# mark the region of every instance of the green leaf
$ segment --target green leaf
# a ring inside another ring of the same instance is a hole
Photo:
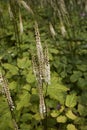
[[[87,71],[87,65],[80,64],[82,65],[77,65],[77,69],[84,72]]]
[[[87,116],[87,107],[80,104],[78,106],[78,111],[81,116]]]
[[[70,124],[68,124],[67,126],[67,130],[76,130],[78,129],[74,126],[76,125]]]
[[[66,106],[71,108],[72,107],[76,106],[77,102],[77,97],[74,93],[70,95],[67,95],[65,103]]]
[[[61,113],[57,110],[53,110],[51,113],[52,118],[53,117],[56,117]]]
[[[29,91],[31,90],[31,86],[29,84],[25,84],[23,87],[24,90]]]
[[[42,120],[41,119],[40,113],[37,113],[33,115],[33,118],[38,121]]]
[[[84,92],[79,96],[78,97],[78,102],[83,105],[87,105],[87,92],[86,91],[82,91]]]
[[[74,114],[73,113],[71,110],[68,110],[66,114],[67,117],[73,120],[74,120],[78,117]]]
[[[20,126],[21,130],[31,130],[32,128],[32,126],[28,124],[24,123],[23,122]]]
[[[28,83],[32,83],[35,82],[35,78],[33,74],[32,75],[32,70],[30,70],[28,74],[26,76],[26,80]]]
[[[17,106],[16,109],[19,110],[24,107],[26,107],[30,105],[29,101],[30,99],[30,94],[28,92],[24,91],[24,93],[20,95],[20,101],[17,102]]]
[[[32,114],[28,113],[23,113],[22,118],[20,119],[22,122],[26,122],[27,121],[32,120]]]
[[[13,75],[19,74],[18,73],[18,68],[15,66],[11,64],[5,63],[4,62],[3,67],[8,70],[9,70],[9,72]]]
[[[48,93],[47,94],[51,97],[49,98],[55,99],[61,103],[62,104],[64,104],[66,96],[66,92],[62,92],[58,90],[60,89],[56,89],[58,88],[54,86],[55,87],[50,87],[49,85],[48,89]]]
[[[58,121],[56,122],[62,123],[66,123],[67,119],[67,117],[65,116],[59,115],[61,116],[58,116],[56,120]]]
[[[71,82],[75,82],[79,80],[79,79],[82,75],[82,72],[80,71],[74,71],[70,78]]]
[[[87,79],[83,78],[79,78],[78,82],[77,83],[78,87],[79,87],[84,90],[85,88],[87,91]]]
[[[15,81],[11,81],[13,82],[9,83],[9,88],[12,90],[16,89],[17,85],[17,82]]]
[[[29,57],[24,57],[20,59],[18,57],[17,62],[17,64],[19,68],[23,69],[27,68],[31,65],[31,61],[27,58]]]
[[[59,51],[57,50],[59,49],[51,48],[49,49],[50,53],[57,54],[58,54]]]

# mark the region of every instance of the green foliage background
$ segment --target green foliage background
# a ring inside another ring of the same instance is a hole
[[[33,3],[31,5],[35,13],[35,17],[38,22],[43,48],[46,43],[48,45],[50,61],[51,69],[51,85],[48,86],[48,88],[44,87],[44,96],[46,93],[45,100],[47,108],[47,116],[45,119],[41,119],[39,112],[39,102],[38,89],[37,83],[33,74],[32,71],[31,54],[36,53],[35,41],[34,26],[34,20],[31,14],[28,13],[25,9],[21,8],[21,11],[24,29],[23,35],[19,42],[15,35],[12,21],[9,20],[9,16],[7,12],[7,7],[6,3],[1,2],[0,8],[3,10],[3,14],[0,20],[0,56],[1,64],[0,68],[3,72],[6,78],[8,79],[9,87],[15,106],[16,107],[14,111],[17,122],[20,130],[71,130],[87,130],[87,17],[83,17],[76,15],[81,13],[79,10],[78,6],[70,10],[70,6],[69,4],[68,8],[70,14],[70,18],[72,25],[71,27],[65,25],[68,35],[65,37],[62,36],[60,29],[60,22],[58,17],[54,17],[52,8],[48,6],[43,8],[38,5],[37,8]],[[14,130],[12,122],[11,116],[7,102],[4,96],[0,92],[0,130]],[[52,37],[49,27],[49,21],[53,24],[56,34],[55,38]],[[2,91],[1,88],[0,86],[0,91]],[[47,88],[47,93],[45,92]]]

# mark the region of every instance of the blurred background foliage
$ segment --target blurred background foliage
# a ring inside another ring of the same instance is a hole
[[[8,80],[9,87],[13,101],[14,101],[15,107],[14,113],[16,118],[16,121],[19,127],[19,130],[71,130],[69,129],[76,130],[87,130],[87,0],[57,0],[59,1],[53,0],[24,0],[26,1],[20,0],[1,0],[0,3],[0,64],[0,68],[5,76]],[[41,119],[39,112],[39,98],[37,88],[37,83],[33,74],[32,71],[31,55],[36,52],[35,42],[34,23],[35,19],[38,22],[41,40],[43,49],[47,43],[49,54],[51,70],[51,84],[46,88],[45,86],[43,87],[44,91],[46,105],[47,109],[47,113],[45,118]],[[0,88],[0,130],[15,130],[12,123],[11,114],[6,100],[2,93],[1,85]]]

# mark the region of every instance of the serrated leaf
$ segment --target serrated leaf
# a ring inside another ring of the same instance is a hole
[[[80,64],[82,65],[77,65],[77,69],[83,71],[84,73],[87,69],[87,65],[86,65]]]
[[[31,130],[32,128],[32,126],[28,124],[24,123],[23,122],[20,126],[21,130]]]
[[[59,115],[61,116],[58,116],[56,120],[57,120],[57,122],[61,123],[65,123],[67,121],[67,117],[65,116]]]
[[[10,83],[9,84],[9,88],[12,90],[16,89],[17,85],[17,82],[13,81]]]
[[[56,74],[53,78],[52,76],[51,85],[49,85],[47,92],[48,90],[48,94],[50,97],[59,101],[63,104],[65,100],[66,96],[66,91],[70,89],[69,88],[61,83],[58,82],[58,77],[56,77]]]
[[[25,91],[26,92],[20,95],[20,100],[17,104],[17,105],[16,109],[19,110],[24,107],[27,106],[25,107],[29,106],[30,94],[29,93]]]
[[[58,52],[58,49],[52,48],[51,47],[49,51],[51,52],[49,53],[58,54],[59,50]]]
[[[25,122],[31,120],[32,118],[32,114],[28,113],[24,113],[22,116],[21,121]]]
[[[31,87],[29,84],[27,84],[23,86],[24,91],[25,90],[30,91]]]
[[[67,126],[67,130],[76,130],[78,129],[74,126],[76,125],[70,124],[68,124]]]
[[[30,72],[26,75],[26,81],[29,83],[33,83],[35,80],[35,78],[33,74],[32,75],[32,71],[28,71]]]
[[[87,116],[87,107],[83,105],[79,104],[78,105],[78,111],[81,116]]]
[[[87,87],[87,79],[83,78],[79,78],[78,82],[77,83],[78,87],[79,87],[84,90],[85,89],[87,89],[86,85]]]
[[[78,97],[78,99],[79,103],[83,105],[87,105],[87,92],[85,91],[82,92],[84,93],[80,94],[82,95]]]
[[[3,67],[8,70],[9,70],[9,72],[13,75],[19,74],[18,73],[18,68],[15,66],[11,64],[6,63],[2,65],[4,66]]]
[[[70,95],[67,95],[65,103],[66,106],[71,108],[72,107],[76,106],[77,101],[77,97],[74,93]]]
[[[82,76],[82,72],[80,71],[74,71],[70,78],[71,82],[75,82]]]
[[[51,113],[52,118],[53,117],[56,117],[61,113],[57,110],[53,110]]]
[[[38,121],[42,120],[41,119],[40,113],[35,113],[37,114],[33,115],[33,118]]]
[[[73,120],[74,120],[78,117],[74,114],[73,113],[71,110],[68,110],[66,114],[67,117]]]
[[[24,57],[20,59],[18,57],[17,62],[18,67],[22,69],[27,68],[31,65],[31,61],[27,58],[29,57]]]

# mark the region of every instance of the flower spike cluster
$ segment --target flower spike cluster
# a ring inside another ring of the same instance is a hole
[[[43,54],[43,49],[41,44],[40,35],[37,22],[35,22],[35,29],[36,43],[37,54],[36,58],[35,56],[32,56],[33,70],[34,73],[37,81],[38,81],[38,88],[39,92],[40,106],[39,104],[40,112],[41,116],[43,117],[43,116],[46,111],[45,103],[44,101],[43,88],[43,84],[44,82],[48,84],[50,84],[50,68],[49,59],[47,46],[46,46]]]
[[[2,87],[3,94],[6,96],[9,107],[11,111],[13,111],[15,107],[14,106],[13,100],[12,100],[9,88],[8,87],[8,83],[4,76],[3,77],[2,73],[0,73],[0,83]]]

